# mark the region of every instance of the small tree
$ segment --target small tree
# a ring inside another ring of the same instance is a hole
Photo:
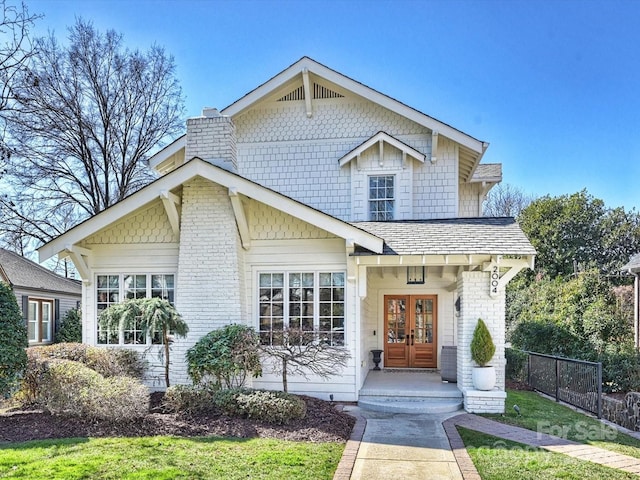
[[[192,347],[187,351],[188,373],[195,384],[203,383],[208,376],[215,377],[216,383],[229,389],[242,386],[249,374],[255,377],[262,375],[262,369],[259,354],[259,338],[256,332],[250,327],[242,325],[228,325],[220,329],[212,331],[203,337]]]
[[[55,343],[82,343],[82,325],[81,312],[77,309],[71,309],[66,313],[61,322],[59,330],[55,333]]]
[[[0,282],[0,397],[8,395],[13,389],[26,367],[27,361],[26,348],[28,344],[27,330],[14,294],[10,287],[5,282]]]
[[[164,346],[165,376],[166,387],[170,386],[169,374],[170,358],[170,345],[173,335],[185,338],[189,330],[188,326],[174,306],[166,300],[159,298],[141,298],[129,300],[119,304],[113,305],[101,313],[99,320],[101,328],[108,330],[131,329],[135,327],[140,329],[144,335],[152,335],[157,332],[161,332],[162,342]]]
[[[344,347],[333,346],[328,343],[318,340],[317,332],[304,332],[299,329],[289,328],[282,331],[281,340],[276,342],[276,335],[274,335],[274,344],[260,346],[263,352],[276,360],[273,364],[273,372],[282,374],[283,391],[288,393],[288,376],[297,374],[309,379],[308,374],[313,374],[325,379],[337,374],[345,367],[350,355]]]
[[[477,323],[470,346],[472,359],[481,367],[486,366],[491,360],[495,352],[496,347],[491,337],[491,335],[485,323],[482,319],[478,319]]]

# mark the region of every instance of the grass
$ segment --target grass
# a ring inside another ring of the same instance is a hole
[[[525,428],[535,431],[554,435],[634,457],[640,459],[640,440],[620,432],[615,428],[605,425],[595,418],[577,412],[565,406],[543,397],[535,392],[508,390],[504,415],[494,414],[485,414],[484,416],[500,422]],[[517,415],[513,408],[514,404],[520,406],[521,416]]]
[[[0,445],[0,478],[20,479],[152,479],[156,480],[175,479],[331,479],[342,455],[344,443],[320,443],[292,442],[269,439],[235,439],[211,437],[203,438],[183,438],[158,436],[141,438],[111,438],[91,439],[83,438],[35,441]]]
[[[483,480],[525,480],[530,479],[540,480],[553,479],[576,480],[598,480],[605,479],[610,480],[637,479],[636,475],[589,462],[580,460],[561,454],[530,447],[524,445],[466,429],[461,427],[457,428],[480,475]]]

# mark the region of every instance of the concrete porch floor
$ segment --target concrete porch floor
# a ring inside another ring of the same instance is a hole
[[[443,382],[439,372],[430,370],[384,369],[379,371],[370,370],[360,391],[358,405],[364,409],[381,412],[404,413],[441,413],[454,412],[461,409],[463,404],[463,394],[457,387],[456,383]]]
[[[369,370],[363,386],[359,395],[379,395],[415,397],[439,397],[462,398],[462,393],[457,387],[457,383],[451,383],[443,382],[439,372],[434,370],[404,369],[391,369],[387,368],[379,371]]]

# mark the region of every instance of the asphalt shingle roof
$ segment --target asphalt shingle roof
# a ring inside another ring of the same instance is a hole
[[[452,255],[457,254],[474,255],[536,255],[535,250],[515,220],[509,217],[485,217],[481,218],[465,218],[413,221],[369,222],[356,222],[351,224],[383,239],[385,242],[383,255]],[[366,255],[371,253],[360,249],[356,254]]]
[[[502,178],[502,164],[496,163],[494,164],[479,164],[476,169],[472,178],[475,181],[479,181],[486,178]]]
[[[60,276],[32,261],[21,256],[16,253],[0,248],[0,266],[9,281],[13,286],[25,288],[80,295],[81,293],[81,284],[77,281]]]

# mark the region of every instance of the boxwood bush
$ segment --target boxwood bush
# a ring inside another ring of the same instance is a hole
[[[105,378],[101,374],[79,362],[60,359],[54,359],[48,361],[41,377],[41,385],[43,406],[53,414],[59,415],[78,416],[93,419],[104,419],[122,421],[144,416],[148,411],[149,391],[140,381],[130,377],[118,376]]]

